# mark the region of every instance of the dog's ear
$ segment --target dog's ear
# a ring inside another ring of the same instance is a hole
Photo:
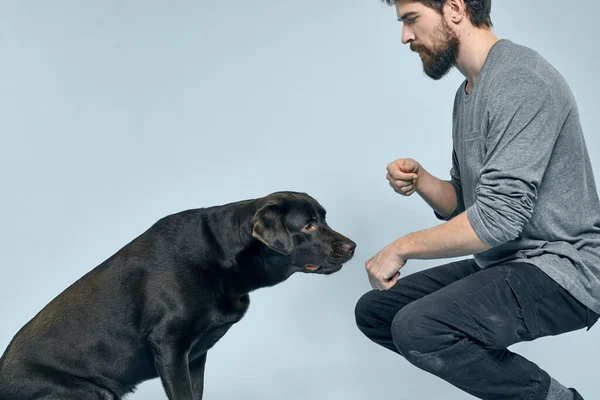
[[[253,230],[252,231],[252,236],[260,241],[270,248],[282,254],[287,255],[291,254],[294,248],[292,237],[283,223],[284,211],[281,204],[273,203],[267,203],[256,212],[252,219]]]

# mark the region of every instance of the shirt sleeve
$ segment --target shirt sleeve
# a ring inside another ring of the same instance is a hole
[[[476,202],[466,210],[468,218],[473,228],[482,241],[493,247],[518,238],[526,224],[531,218],[540,186],[560,131],[560,110],[548,84],[531,71],[525,70],[507,70],[497,77],[490,88],[488,114],[488,135],[485,139],[485,153],[479,181],[476,187]]]
[[[450,171],[450,175],[451,179],[448,181],[454,188],[456,195],[457,208],[448,216],[444,217],[434,211],[435,216],[440,220],[447,221],[453,218],[461,213],[465,211],[465,207],[463,198],[459,167],[456,153],[453,149],[452,156],[452,167]]]

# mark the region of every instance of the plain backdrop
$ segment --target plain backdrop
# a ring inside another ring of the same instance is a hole
[[[162,217],[181,210],[258,197],[279,190],[306,191],[327,208],[329,225],[358,242],[356,256],[339,273],[329,276],[295,275],[280,285],[252,293],[249,313],[208,353],[205,398],[209,400],[246,399],[276,400],[466,399],[471,397],[364,338],[354,324],[354,305],[369,287],[363,263],[396,237],[440,223],[419,196],[404,198],[394,193],[385,180],[385,165],[399,157],[413,157],[438,178],[447,178],[451,160],[451,113],[454,94],[463,77],[456,71],[437,83],[424,76],[419,57],[400,42],[401,28],[393,8],[374,0],[319,1],[247,0],[158,1],[112,0],[52,1],[4,0],[0,1],[0,353],[16,332],[57,294]],[[564,75],[576,96],[597,183],[600,176],[598,45],[595,30],[600,3],[578,1],[494,0],[492,14],[496,35],[536,49]],[[566,385],[577,387],[587,399],[599,394],[600,327],[584,330],[513,346],[512,350],[530,358]],[[166,399],[159,380],[144,383],[130,399]],[[402,273],[406,275],[447,261],[409,261]]]

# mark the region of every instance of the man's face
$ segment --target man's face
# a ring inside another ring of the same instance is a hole
[[[456,65],[460,44],[458,37],[452,30],[442,15],[435,10],[415,0],[398,0],[396,4],[396,9],[399,20],[403,22],[402,42],[405,44],[410,43],[411,50],[416,52],[420,55],[426,75],[436,80],[440,79],[447,74],[452,67]]]

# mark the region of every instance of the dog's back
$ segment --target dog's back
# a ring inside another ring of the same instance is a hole
[[[138,238],[66,289],[46,306],[16,334],[0,360],[0,400],[16,399],[67,398],[54,391],[58,388],[68,386],[70,399],[80,389],[79,398],[109,399],[118,398],[134,388],[122,383],[147,379],[156,375],[151,356],[140,334],[142,311],[140,307],[144,304],[146,271],[142,266],[135,265],[135,247],[144,252],[142,239]],[[122,300],[118,307],[113,306],[115,299]],[[137,376],[131,376],[133,370]]]
[[[182,255],[174,250],[183,244],[173,242],[177,232],[189,225],[197,225],[207,210],[218,210],[220,206],[172,214],[159,220],[146,231],[59,294],[17,332],[0,360],[0,400],[21,400],[38,399],[57,400],[118,399],[134,390],[139,383],[159,376],[148,340],[148,335],[164,312],[160,309],[165,298],[161,296],[162,285],[172,286],[175,281],[187,282],[194,273],[173,258]],[[182,284],[176,291],[181,294],[187,292]],[[203,246],[214,246],[214,242]],[[207,304],[207,309],[214,305]]]

